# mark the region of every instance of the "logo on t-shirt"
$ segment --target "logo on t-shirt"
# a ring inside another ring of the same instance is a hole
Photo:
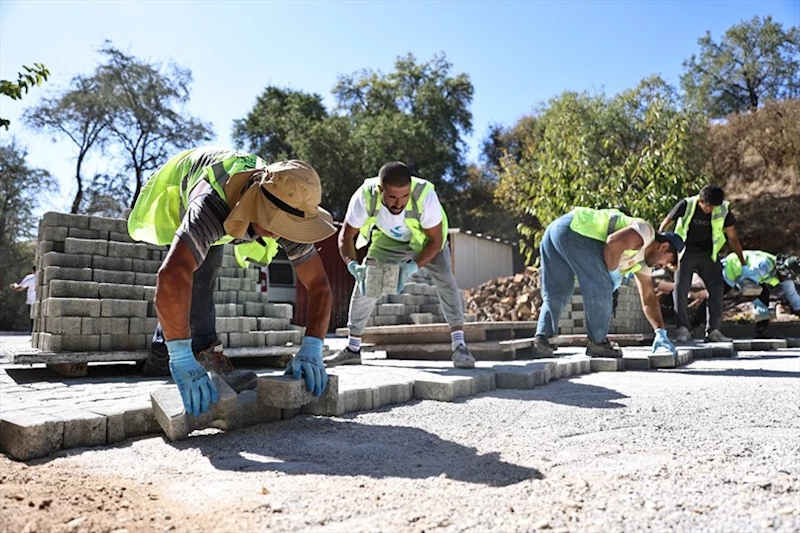
[[[394,226],[396,227],[390,229],[390,233],[391,233],[393,237],[400,238],[404,236],[405,234],[405,227],[404,225],[400,225],[398,226]]]

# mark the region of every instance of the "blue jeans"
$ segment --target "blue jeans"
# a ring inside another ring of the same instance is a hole
[[[583,295],[586,327],[589,339],[599,344],[606,340],[612,314],[613,298],[613,288],[604,259],[603,251],[605,243],[579,234],[571,230],[569,226],[573,217],[572,213],[561,216],[546,228],[540,247],[541,261],[540,271],[543,303],[540,312],[537,327],[537,335],[554,336],[558,334],[558,322],[561,312],[570,299],[574,291],[574,281],[576,276]]]
[[[215,305],[213,296],[217,281],[218,273],[222,264],[223,254],[223,245],[211,247],[204,261],[194,273],[193,279],[190,315],[190,323],[193,352],[198,353],[218,340],[216,329],[216,320]],[[160,322],[154,333],[152,341],[154,350],[163,349],[163,353],[167,353]]]

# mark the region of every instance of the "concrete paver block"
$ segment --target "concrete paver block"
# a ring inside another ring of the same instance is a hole
[[[787,348],[787,343],[785,339],[752,339],[751,342],[751,350],[758,351],[770,351],[785,348]]]
[[[125,242],[130,243],[134,242],[127,232],[123,233],[124,232],[108,231],[108,241]]]
[[[736,350],[735,346],[733,342],[716,342],[714,343],[706,343],[706,345],[710,347],[712,351],[712,356],[716,358],[719,357],[732,357],[736,354]]]
[[[590,363],[591,372],[615,372],[624,370],[624,365],[621,358],[591,358]]]
[[[73,281],[58,279],[53,279],[49,284],[49,297],[82,298],[94,299],[98,297],[99,291],[99,284],[91,281]]]
[[[76,335],[81,334],[81,321],[85,319],[78,317],[51,317],[46,320],[45,326],[41,332],[59,335]]]
[[[75,228],[68,228],[68,237],[84,239],[91,239],[108,240],[108,232],[96,230]]]
[[[75,352],[98,351],[100,348],[100,335],[58,335],[47,333],[40,333],[39,338],[39,342],[42,350],[56,352]]]
[[[551,379],[555,379],[555,373],[548,376],[547,367],[541,363],[535,363],[523,366],[509,365],[498,365],[494,366],[496,384],[496,388],[501,389],[531,389],[538,385],[544,384]],[[550,369],[551,372],[556,369],[555,363]]]
[[[134,274],[134,284],[139,285],[155,287],[157,284],[157,274],[151,274],[138,272]]]
[[[667,368],[675,368],[677,363],[676,356],[671,353],[664,353],[658,352],[649,355],[650,365],[650,369]]]
[[[313,403],[335,400],[338,395],[338,376],[330,374],[326,389],[320,398],[307,391],[304,379],[296,380],[289,376],[280,375],[276,376],[259,376],[257,387],[259,400],[264,406],[282,409],[299,409],[305,405]]]
[[[236,392],[232,389],[217,375],[212,373],[211,377],[219,395],[219,401],[212,405],[211,410],[197,417],[188,414],[185,410],[180,393],[176,385],[159,389],[151,393],[151,398],[154,416],[162,429],[171,441],[186,439],[193,430],[209,427],[218,427],[222,429],[228,429],[234,425],[236,420],[236,412],[238,405]]]
[[[69,213],[62,213],[50,211],[43,214],[41,221],[44,226],[71,227],[82,229],[89,229],[89,221],[90,217],[86,215],[73,214]]]
[[[124,418],[125,436],[126,439],[145,435],[161,433],[162,429],[155,417],[151,401],[133,404],[125,410]]]
[[[93,299],[71,298],[49,298],[44,301],[44,308],[43,315],[49,317],[99,317],[101,310],[101,304],[100,300]]]
[[[787,344],[787,348],[795,348],[800,347],[800,337],[791,337],[785,339]]]
[[[147,302],[142,300],[104,299],[98,301],[101,305],[100,317],[138,317],[145,318],[147,315]]]
[[[11,411],[0,414],[0,450],[16,460],[25,461],[46,456],[58,450],[62,447],[64,432],[64,422],[57,417],[29,411]]]
[[[42,285],[48,285],[54,280],[79,281],[92,281],[92,270],[89,268],[76,268],[56,266],[51,266],[43,269],[43,274]]]
[[[650,368],[650,360],[649,355],[645,353],[639,354],[624,354],[622,360],[626,371],[649,370]]]
[[[290,304],[277,304],[270,303],[266,304],[265,303],[264,314],[265,317],[274,318],[291,319],[293,316],[293,306]]]
[[[88,228],[94,230],[121,233],[127,233],[127,220],[122,218],[101,217],[97,216],[90,216]]]
[[[62,419],[64,423],[63,430],[63,435],[62,448],[67,449],[82,446],[98,446],[106,443],[106,433],[107,429],[105,416],[87,411],[76,411],[72,409],[63,411],[63,414],[55,413],[51,415]]]
[[[106,443],[111,444],[118,443],[126,439],[125,430],[125,407],[117,405],[113,406],[100,406],[88,408],[88,411],[106,417]]]
[[[92,268],[110,271],[121,271],[131,273],[132,263],[132,258],[107,257],[105,254],[97,254],[92,256]],[[111,280],[101,280],[104,281],[115,282]],[[131,281],[127,283],[134,283]]]
[[[63,377],[72,378],[85,377],[88,372],[88,365],[85,363],[47,363],[46,366],[49,370]]]
[[[451,402],[457,398],[471,395],[471,378],[464,376],[443,375],[421,372],[415,375],[414,388],[414,398],[418,400],[430,400]]]
[[[64,252],[68,254],[98,255],[103,256],[107,256],[108,250],[108,241],[103,240],[83,239],[67,237],[64,242]]]
[[[703,344],[698,345],[689,347],[691,350],[693,359],[708,359],[714,357],[713,351],[711,346]]]
[[[676,366],[683,366],[689,363],[693,360],[693,354],[692,350],[677,348]]]
[[[130,284],[104,283],[98,283],[98,295],[100,299],[110,299],[133,300],[143,300],[144,291],[143,287]]]
[[[747,339],[734,339],[733,343],[735,351],[747,351],[751,350],[751,341]]]
[[[261,404],[258,400],[258,395],[256,390],[245,390],[237,395],[237,410],[235,418],[235,427],[247,427],[263,423],[281,420],[281,411],[279,408],[267,407]]]
[[[41,256],[41,263],[39,268],[42,269],[53,266],[73,268],[92,268],[92,257],[84,255],[77,255],[54,252],[47,252]]]
[[[412,400],[414,396],[414,381],[385,384],[372,387],[372,397],[373,409],[378,409],[385,406],[402,404]]]

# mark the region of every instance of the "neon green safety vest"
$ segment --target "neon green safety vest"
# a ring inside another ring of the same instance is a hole
[[[417,177],[412,177],[409,199],[405,209],[405,222],[411,233],[410,247],[416,252],[420,252],[429,240],[421,226],[422,207],[424,199],[435,188],[432,183]],[[360,229],[360,233],[356,244],[357,248],[362,248],[368,243],[373,229],[380,234],[383,234],[379,229],[375,228],[381,203],[381,194],[379,188],[379,177],[365,179],[363,191],[368,217],[365,223]],[[448,219],[443,207],[441,211],[442,217],[443,249],[447,242],[448,228]]]
[[[573,218],[570,224],[570,229],[579,234],[605,243],[609,235],[619,230],[630,226],[635,219],[626,215],[617,209],[596,209],[581,207],[577,207],[572,210]],[[642,269],[644,265],[640,262],[620,273],[625,274],[633,274]],[[624,250],[623,257],[629,258],[636,255],[640,250]]]
[[[774,287],[780,284],[780,280],[777,276],[776,259],[774,255],[759,250],[753,251],[747,250],[742,253],[749,268],[756,268],[760,262],[765,261],[770,265],[770,269],[766,274],[759,277],[757,281],[759,285],[766,284]],[[737,280],[742,272],[742,267],[741,262],[735,253],[731,253],[723,259],[725,277],[733,282]]]
[[[227,202],[224,185],[234,173],[266,167],[266,163],[258,156],[217,147],[205,147],[187,150],[172,158],[152,175],[144,186],[128,218],[128,232],[132,239],[161,246],[171,244],[187,207],[189,194],[199,181],[205,179],[223,200]],[[240,266],[246,268],[250,261],[264,265],[269,264],[278,251],[277,240],[269,238],[262,238],[263,243],[255,241],[235,245],[235,256]],[[226,236],[213,244],[219,245],[231,242],[234,237]]]
[[[716,261],[719,253],[726,241],[726,236],[724,230],[724,222],[727,216],[729,209],[729,201],[723,201],[722,205],[715,207],[712,212],[711,217],[712,240],[713,244],[712,251],[712,260]],[[686,242],[690,222],[695,212],[699,197],[697,195],[692,197],[686,198],[687,204],[686,211],[683,216],[677,220],[675,233],[678,235]]]

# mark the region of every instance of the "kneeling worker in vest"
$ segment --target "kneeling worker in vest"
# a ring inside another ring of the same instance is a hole
[[[328,327],[332,297],[329,282],[313,243],[324,239],[336,232],[330,214],[319,207],[321,196],[320,178],[306,162],[295,160],[267,164],[255,155],[220,148],[204,147],[186,151],[172,158],[147,181],[128,219],[129,234],[135,240],[160,245],[171,244],[169,252],[158,272],[155,301],[159,321],[150,356],[145,365],[145,374],[160,375],[171,374],[180,391],[186,411],[196,416],[208,410],[219,397],[206,371],[215,371],[237,391],[255,386],[255,373],[234,371],[230,360],[222,353],[215,326],[214,290],[223,255],[222,244],[233,243],[239,265],[246,267],[250,261],[266,266],[282,246],[293,263],[298,278],[308,290],[310,297],[308,326],[301,345],[285,372],[297,379],[304,378],[309,391],[321,396],[328,381],[322,358],[323,339]]]
[[[691,284],[691,279],[694,272],[698,272],[705,284],[708,294],[707,306],[708,312],[705,340],[712,342],[727,342],[731,340],[720,332],[722,317],[724,288],[719,253],[727,241],[742,263],[745,264],[742,248],[735,229],[735,218],[731,212],[729,202],[724,200],[724,190],[716,185],[707,185],[702,187],[698,195],[686,198],[677,203],[661,223],[659,231],[666,231],[673,221],[677,220],[675,232],[685,241],[687,251],[681,260],[680,268],[675,277],[676,289],[673,293],[674,307],[679,322],[675,337],[678,342],[686,342],[691,340],[690,325],[687,308],[687,297]]]
[[[793,314],[800,316],[800,295],[795,284],[800,283],[800,260],[794,256],[783,254],[774,255],[764,251],[756,250],[745,250],[743,254],[747,263],[744,268],[737,256],[733,253],[722,259],[723,277],[726,285],[725,294],[735,287],[740,288],[745,281],[749,280],[759,285],[762,290],[753,302],[753,312],[757,337],[766,337],[770,319],[769,304],[770,294],[785,298],[791,307]]]
[[[380,263],[399,263],[399,271],[397,293],[401,292],[407,279],[423,267],[429,271],[434,281],[451,334],[452,360],[456,368],[474,368],[475,361],[464,343],[464,307],[462,294],[453,275],[450,250],[447,240],[448,222],[433,185],[429,182],[411,175],[409,168],[401,162],[391,162],[382,166],[377,177],[367,179],[351,198],[338,241],[340,254],[356,281],[349,309],[349,342],[346,348],[326,358],[325,365],[361,364],[360,348],[362,335],[377,299],[363,294],[367,266],[356,261],[356,247],[354,239],[358,233],[358,248],[364,247],[371,237],[372,243],[364,260],[373,259]]]
[[[540,247],[541,267],[540,271],[543,303],[541,307],[533,347],[538,356],[550,357],[554,352],[547,338],[557,335],[558,320],[564,306],[572,296],[576,276],[583,295],[586,327],[589,339],[586,354],[593,357],[622,357],[621,351],[607,339],[612,313],[612,294],[619,286],[624,275],[635,274],[644,313],[656,333],[652,349],[676,352],[667,335],[658,298],[655,292],[650,270],[677,264],[685,245],[675,233],[657,233],[652,226],[644,220],[628,216],[616,209],[594,209],[579,207],[557,219],[546,228]]]

